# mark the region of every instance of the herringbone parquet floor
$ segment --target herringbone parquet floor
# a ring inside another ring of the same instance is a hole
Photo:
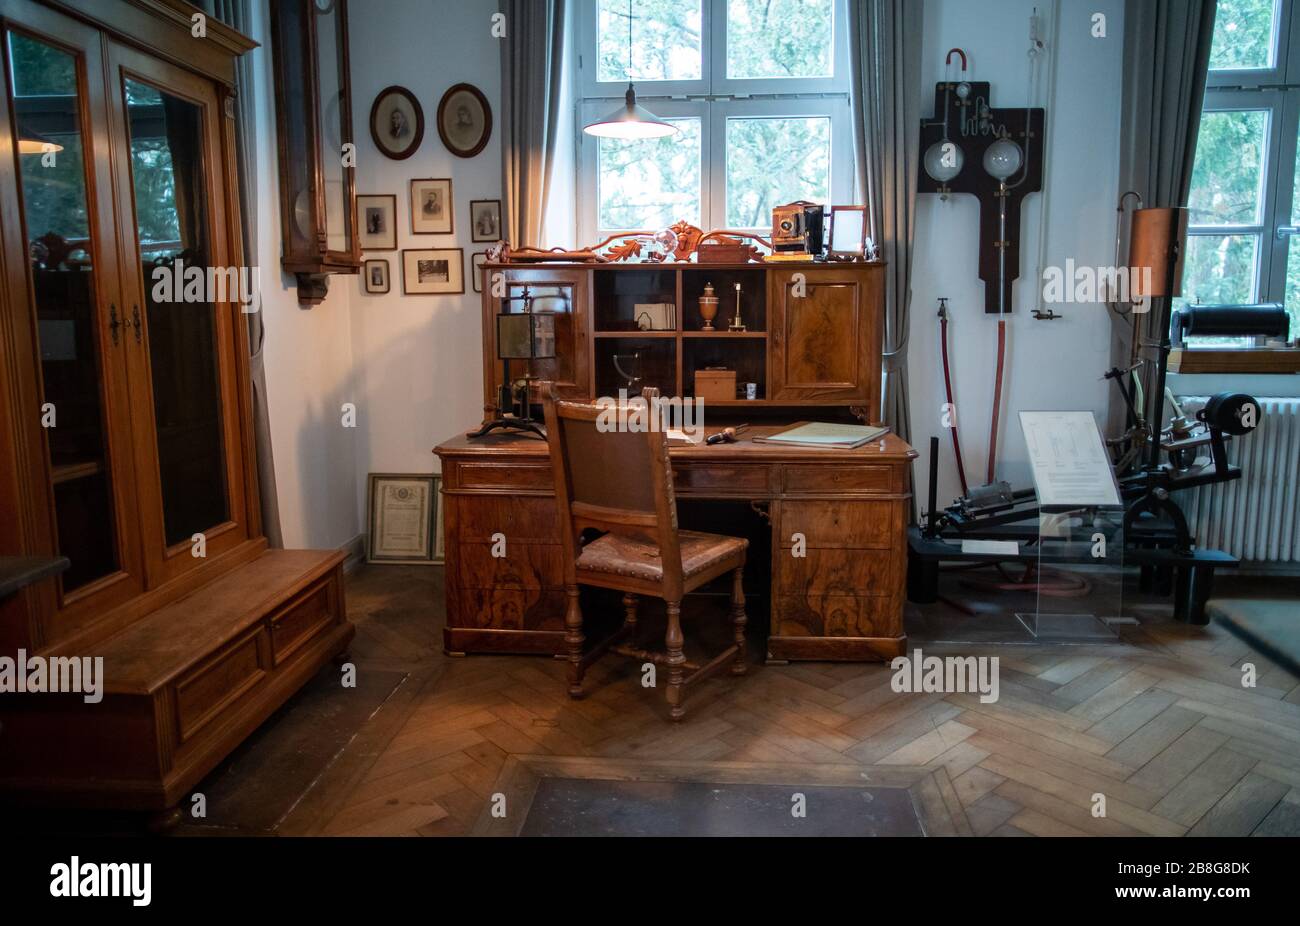
[[[665,721],[661,692],[640,688],[636,667],[615,658],[600,662],[589,675],[588,698],[575,702],[567,697],[562,662],[539,657],[442,657],[431,592],[441,601],[439,582],[425,579],[412,591],[387,568],[365,570],[350,578],[350,610],[358,624],[357,665],[410,666],[413,673],[401,696],[382,709],[309,801],[286,822],[284,832],[446,836],[470,831],[509,755],[542,755],[767,763],[942,765],[953,783],[974,833],[981,835],[1300,835],[1300,683],[1223,629],[1154,621],[1125,632],[1125,645],[1056,648],[992,646],[946,650],[963,655],[997,655],[1002,663],[999,701],[983,705],[976,694],[894,693],[887,666],[814,663],[767,667],[756,662],[747,677],[710,679],[689,699],[687,719],[676,726]],[[1256,687],[1242,687],[1242,663],[1256,665]],[[1096,794],[1106,795],[1106,816],[1092,814]],[[943,647],[926,645],[925,654],[944,655]]]

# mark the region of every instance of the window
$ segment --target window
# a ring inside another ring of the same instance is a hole
[[[1300,0],[1218,0],[1205,102],[1198,139],[1189,204],[1189,230],[1182,295],[1174,304],[1233,304],[1280,301],[1290,312],[1292,337],[1300,335],[1300,238],[1300,172],[1297,160],[1297,134],[1300,129],[1300,36],[1293,40],[1291,34]],[[1203,339],[1228,344],[1241,339]]]
[[[829,204],[853,201],[853,154],[845,0],[631,0],[631,57],[629,62],[629,0],[580,0],[578,29],[579,145],[579,232],[582,242],[593,242],[622,231],[657,230],[681,219],[705,229],[769,230],[772,206],[801,199]],[[622,101],[629,80],[634,83],[639,103],[681,131],[667,138],[631,142],[585,135],[580,127],[605,115]]]

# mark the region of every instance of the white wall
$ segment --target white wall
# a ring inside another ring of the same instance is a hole
[[[1027,195],[1022,210],[1020,278],[1015,285],[1013,313],[1008,317],[1008,349],[996,477],[1010,480],[1017,488],[1031,485],[1017,411],[1035,409],[1090,409],[1104,426],[1109,384],[1099,378],[1109,366],[1109,323],[1104,305],[1055,305],[1063,320],[1036,321],[1030,311],[1042,304],[1038,244],[1043,205],[1048,202],[1047,231],[1042,266],[1063,266],[1068,257],[1078,265],[1108,265],[1113,262],[1122,50],[1122,3],[1118,0],[1062,0],[1059,40],[1052,38],[1053,0],[926,0],[923,117],[931,117],[934,84],[945,78],[944,57],[949,48],[962,47],[970,59],[969,79],[990,82],[993,107],[1025,106],[1028,89],[1029,16],[1036,5],[1049,49],[1040,70],[1035,105],[1046,107],[1045,192]],[[973,487],[984,483],[997,342],[997,316],[984,314],[984,285],[978,276],[978,203],[972,195],[954,195],[942,203],[936,194],[919,195],[909,354],[913,443],[921,453],[914,470],[919,503],[923,508],[931,434],[941,437],[939,504],[946,504],[960,492],[949,435],[939,423],[944,396],[938,332],[938,297],[948,297],[955,402],[968,483]],[[1092,15],[1106,14],[1107,38],[1091,37]],[[1051,67],[1057,67],[1055,97],[1047,98]]]
[[[293,278],[280,273],[281,233],[274,91],[271,71],[269,6],[263,1],[255,38],[262,46],[254,51],[257,149],[258,258],[261,271],[267,389],[281,523],[285,547],[338,548],[352,541],[360,532],[361,521],[354,499],[363,474],[358,472],[358,431],[341,427],[340,405],[358,398],[350,331],[349,294],[352,284],[349,278],[333,278],[328,299],[313,309],[300,309]]]
[[[469,200],[501,198],[499,123],[485,150],[471,160],[454,157],[442,146],[435,124],[436,107],[447,87],[466,81],[482,89],[496,115],[500,108],[499,42],[488,31],[496,3],[443,0],[355,0],[350,6],[349,32],[358,194],[393,194],[397,197],[398,251],[365,253],[365,257],[389,259],[392,291],[383,297],[364,294],[360,276],[331,276],[329,297],[314,309],[299,308],[293,278],[280,273],[281,239],[273,82],[269,57],[269,1],[263,0],[255,53],[259,189],[259,256],[262,274],[269,404],[282,526],[286,546],[329,548],[350,544],[364,530],[368,472],[436,472],[433,445],[480,420],[482,412],[481,314],[479,297],[472,290],[470,255],[488,245],[470,243]],[[427,125],[420,150],[406,161],[390,161],[372,145],[367,118],[376,93],[394,83],[410,88],[423,107]],[[463,247],[466,294],[462,296],[402,296],[400,248]],[[455,209],[454,236],[411,235],[408,199],[410,179],[451,176]],[[340,407],[347,402],[357,406],[357,427],[343,428]]]
[[[470,254],[485,247],[469,241],[469,200],[501,197],[499,124],[485,150],[471,160],[455,158],[441,145],[433,119],[445,88],[462,81],[477,85],[500,113],[500,46],[488,28],[496,3],[446,0],[386,0],[351,4],[350,33],[358,194],[395,194],[398,204],[398,248],[461,247],[465,252],[465,296],[402,296],[400,251],[366,254],[391,260],[392,293],[380,297],[363,293],[360,277],[334,277],[327,302],[311,310],[298,309],[295,291],[278,276],[280,240],[273,101],[265,50],[254,52],[259,62],[260,249],[266,318],[268,385],[283,529],[288,546],[340,546],[362,531],[367,472],[435,472],[434,444],[480,419],[482,374],[480,302],[468,278]],[[1053,0],[929,0],[926,5],[923,115],[928,117],[933,84],[944,77],[943,56],[950,47],[961,46],[971,59],[970,78],[991,81],[996,107],[1026,104],[1028,17],[1037,3],[1049,46],[1035,103],[1048,109],[1047,194],[1030,194],[1022,212],[1022,265],[1011,317],[998,476],[1026,486],[1029,476],[1016,411],[1035,408],[1085,408],[1104,414],[1108,384],[1098,379],[1108,365],[1108,323],[1101,305],[1056,306],[1065,319],[1037,322],[1029,315],[1039,295],[1039,222],[1045,199],[1050,206],[1043,265],[1109,264],[1113,247],[1122,33],[1122,0],[1062,0],[1059,43],[1052,38]],[[937,296],[949,297],[955,388],[968,476],[973,486],[983,482],[996,343],[996,318],[983,313],[983,285],[977,274],[978,209],[973,196],[919,196],[909,361],[918,494],[924,492],[929,435],[942,437],[940,503],[959,493],[950,443],[938,420],[944,392],[938,351]],[[419,152],[406,161],[389,161],[371,143],[367,122],[374,95],[392,83],[413,91],[426,113],[426,133]],[[407,193],[411,178],[452,177],[456,215],[454,236],[411,236]],[[574,197],[571,172],[558,170],[547,224],[553,243],[567,243],[565,206]],[[354,401],[360,414],[356,430],[340,427],[338,408]],[[1092,13],[1106,13],[1108,38],[1090,35]],[[1057,68],[1055,97],[1046,98],[1051,67]]]
[[[398,252],[367,252],[365,257],[389,259],[392,285],[389,295],[365,295],[359,276],[337,280],[334,285],[349,292],[352,357],[360,420],[356,460],[358,511],[364,512],[367,472],[435,473],[438,459],[431,452],[435,444],[476,423],[482,416],[481,301],[472,289],[470,255],[489,246],[470,242],[469,201],[501,198],[500,115],[500,40],[492,37],[490,17],[498,5],[480,0],[372,0],[351,3],[349,29],[358,194],[394,194],[397,198]],[[436,108],[445,90],[459,82],[472,83],[484,93],[498,119],[487,147],[471,160],[453,156],[442,143],[436,129]],[[425,134],[418,153],[403,161],[388,160],[373,144],[368,127],[369,110],[378,92],[395,83],[414,93],[425,113]],[[402,296],[400,248],[464,248],[465,296]],[[411,178],[453,178],[454,235],[414,235],[410,234],[409,183]]]

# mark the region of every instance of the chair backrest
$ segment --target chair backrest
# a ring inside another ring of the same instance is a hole
[[[639,420],[648,424],[644,431],[621,428],[618,423],[638,420],[638,411],[630,404],[623,407],[557,400],[549,382],[544,389],[546,426],[565,552],[567,580],[574,581],[581,534],[588,529],[635,537],[654,543],[660,551],[666,594],[680,596],[682,573],[672,475],[666,435],[656,420],[651,427],[649,410],[639,415]],[[653,406],[658,390],[645,389],[642,397]]]

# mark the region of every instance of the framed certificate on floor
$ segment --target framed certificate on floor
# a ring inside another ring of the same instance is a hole
[[[407,474],[373,474],[369,474],[369,537],[367,562],[397,564],[433,564],[435,529],[439,499],[433,475]]]

